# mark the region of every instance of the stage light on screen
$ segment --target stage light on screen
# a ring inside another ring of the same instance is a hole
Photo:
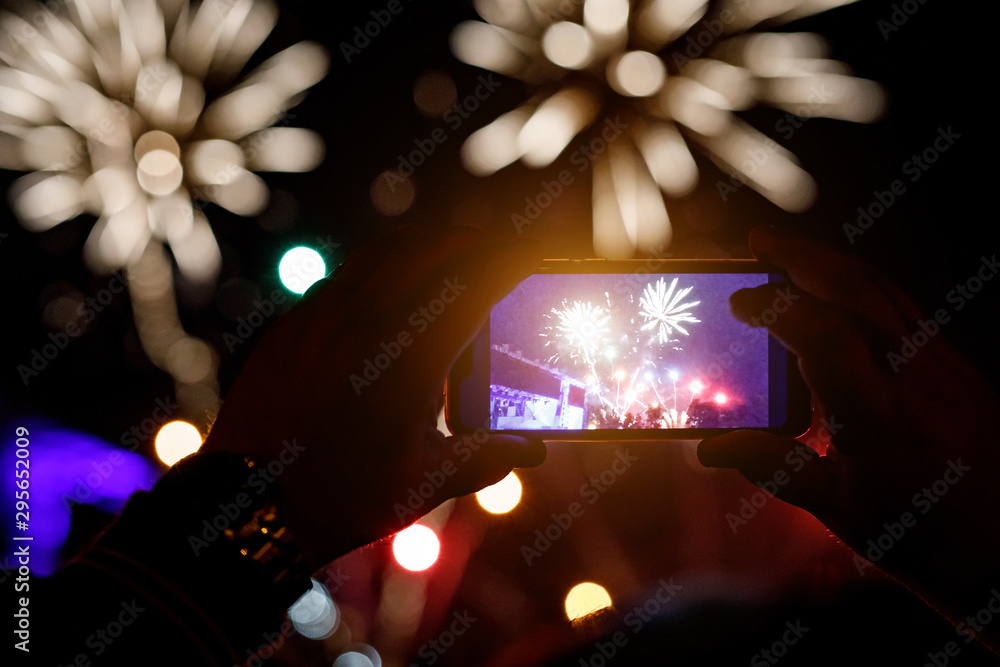
[[[298,294],[304,294],[312,284],[326,276],[326,266],[320,254],[313,249],[303,246],[299,246],[286,252],[280,261],[278,269],[281,282],[288,290]]]
[[[697,394],[701,392],[704,388],[704,384],[696,379],[689,384],[689,388],[692,394]]]
[[[726,394],[722,392],[717,392],[714,397],[715,402],[720,405],[724,405],[728,402],[728,398]]]
[[[440,542],[434,531],[423,525],[415,524],[398,533],[393,540],[393,554],[398,564],[405,569],[416,572],[423,571],[431,567],[436,561],[440,552]]]
[[[502,514],[511,511],[519,502],[522,492],[522,486],[515,473],[511,472],[502,480],[476,493],[476,498],[480,505],[487,511],[494,514]]]
[[[186,421],[173,421],[163,426],[157,434],[155,441],[155,450],[158,456],[166,465],[171,466],[178,461],[199,450],[203,442],[203,437],[196,427]]]
[[[567,595],[565,602],[565,610],[567,617],[570,621],[575,621],[598,611],[612,606],[612,601],[610,595],[606,589],[598,584],[591,582],[584,582],[573,587]]]

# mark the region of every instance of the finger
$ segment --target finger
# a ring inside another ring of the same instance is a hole
[[[491,435],[484,429],[460,436],[446,436],[438,430],[429,428],[424,431],[425,456],[409,471],[410,487],[404,491],[405,484],[394,484],[388,491],[386,504],[393,508],[402,528],[447,500],[476,492],[503,479],[516,467],[533,467],[541,464],[547,455],[543,441],[508,435]]]
[[[476,492],[503,479],[515,468],[535,467],[542,464],[546,457],[546,449],[543,441],[516,436],[491,434],[487,436],[483,430],[473,434],[453,436],[446,439],[449,444],[449,450],[458,458],[457,473],[449,477],[442,491],[449,497],[456,497]]]
[[[884,336],[894,340],[908,333],[907,323],[901,318],[893,302],[868,275],[866,268],[857,259],[849,257],[829,247],[805,238],[780,231],[772,227],[758,227],[751,232],[750,246],[754,256],[783,270],[794,284],[821,300],[839,307],[870,324]]]
[[[334,301],[347,293],[355,292],[378,272],[385,260],[389,256],[399,247],[410,243],[412,239],[420,235],[422,231],[411,225],[402,225],[372,239],[350,254],[344,262],[322,281],[317,291],[325,296],[314,298],[321,298],[326,302]],[[304,295],[303,300],[310,296],[317,284]]]
[[[459,341],[467,341],[478,331],[487,318],[492,307],[539,267],[543,256],[541,246],[536,240],[527,238],[507,243],[487,245],[461,259],[455,269],[469,276],[468,289],[463,295],[462,312],[452,308],[443,318],[443,328]]]
[[[416,297],[444,268],[485,247],[498,244],[499,240],[472,228],[450,228],[442,233],[413,235],[394,247],[384,259],[380,268],[365,287],[369,297],[378,300],[384,310],[388,312],[410,305]]]
[[[914,323],[923,318],[923,313],[913,300],[896,284],[886,276],[873,267],[866,267],[866,272],[870,280],[878,286],[886,296],[903,322],[912,327]]]
[[[538,243],[527,239],[503,244],[488,244],[469,253],[438,271],[435,277],[428,280],[419,296],[405,309],[407,331],[413,339],[412,350],[402,361],[399,368],[409,379],[420,381],[419,390],[433,390],[425,383],[441,383],[460,353],[487,321],[490,308],[536,268],[541,261],[542,254]]]
[[[809,294],[801,292],[787,285],[768,284],[754,288],[739,290],[730,297],[731,312],[737,319],[755,326],[762,326],[762,319],[771,333],[799,358],[799,366],[803,379],[828,411],[836,414],[878,410],[886,399],[886,380],[855,320],[840,308],[828,304]],[[773,305],[780,301],[785,311],[777,314]],[[770,317],[763,317],[766,312],[775,313]]]
[[[829,516],[836,506],[837,482],[834,469],[826,457],[821,457],[810,447],[794,439],[756,431],[735,431],[701,441],[697,451],[699,460],[707,467],[734,468],[748,480],[781,499],[820,517]]]
[[[436,320],[444,306],[453,302],[461,295],[461,310],[466,311],[480,301],[465,292],[470,283],[474,283],[474,292],[481,292],[481,287],[489,288],[500,282],[499,294],[493,297],[494,301],[511,289],[541,262],[540,246],[536,241],[524,239],[513,242],[504,242],[469,228],[455,228],[441,234],[413,234],[401,239],[380,256],[380,262],[357,295],[359,309],[383,316],[393,313],[397,329],[416,326],[421,334],[424,326]],[[511,281],[502,280],[511,275]]]

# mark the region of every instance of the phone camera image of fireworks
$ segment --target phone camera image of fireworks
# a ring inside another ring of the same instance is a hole
[[[660,367],[664,354],[677,355],[683,353],[680,336],[691,336],[688,326],[701,322],[691,312],[701,301],[684,301],[694,287],[677,288],[678,280],[675,276],[668,287],[664,278],[648,283],[638,299],[638,313],[623,311],[635,309],[635,296],[625,296],[625,308],[614,304],[609,293],[605,293],[606,307],[576,300],[551,309],[549,317],[557,321],[542,333],[557,350],[547,361],[556,363],[564,355],[586,370],[585,420],[589,429],[626,428],[664,429],[696,426],[686,407],[697,398],[702,386],[697,380],[688,387],[689,395],[678,389],[679,371]],[[612,332],[612,312],[626,325]]]
[[[734,291],[768,282],[765,274],[690,274],[626,274],[534,275],[497,304],[490,316],[490,391],[493,429],[673,429],[751,427],[768,425],[768,336],[733,319],[727,301]]]

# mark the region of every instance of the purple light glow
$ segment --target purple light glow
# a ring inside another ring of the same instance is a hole
[[[30,513],[27,530],[17,530],[13,513],[3,529],[18,536],[31,536],[32,574],[46,576],[58,568],[60,551],[69,534],[73,504],[93,504],[104,512],[117,513],[135,490],[149,490],[161,474],[160,468],[143,456],[115,447],[92,435],[77,432],[46,422],[32,419],[19,422],[28,431],[30,475],[29,497]],[[4,505],[13,509],[15,497],[15,437],[13,428],[7,428],[0,455],[4,472],[2,482]],[[7,539],[8,549],[4,555],[8,564],[16,542]]]

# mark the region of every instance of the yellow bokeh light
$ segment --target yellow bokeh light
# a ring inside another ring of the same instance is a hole
[[[189,455],[199,450],[203,442],[202,436],[196,427],[185,421],[173,421],[163,426],[157,434],[155,441],[155,448],[157,455],[166,465],[170,466]]]
[[[480,505],[487,511],[494,514],[501,514],[511,511],[518,503],[522,494],[522,486],[515,473],[511,472],[502,480],[476,493],[476,498]]]
[[[565,609],[567,617],[570,621],[575,621],[598,611],[612,606],[612,601],[610,595],[606,589],[598,584],[590,582],[584,582],[573,587],[567,595],[565,601]]]

